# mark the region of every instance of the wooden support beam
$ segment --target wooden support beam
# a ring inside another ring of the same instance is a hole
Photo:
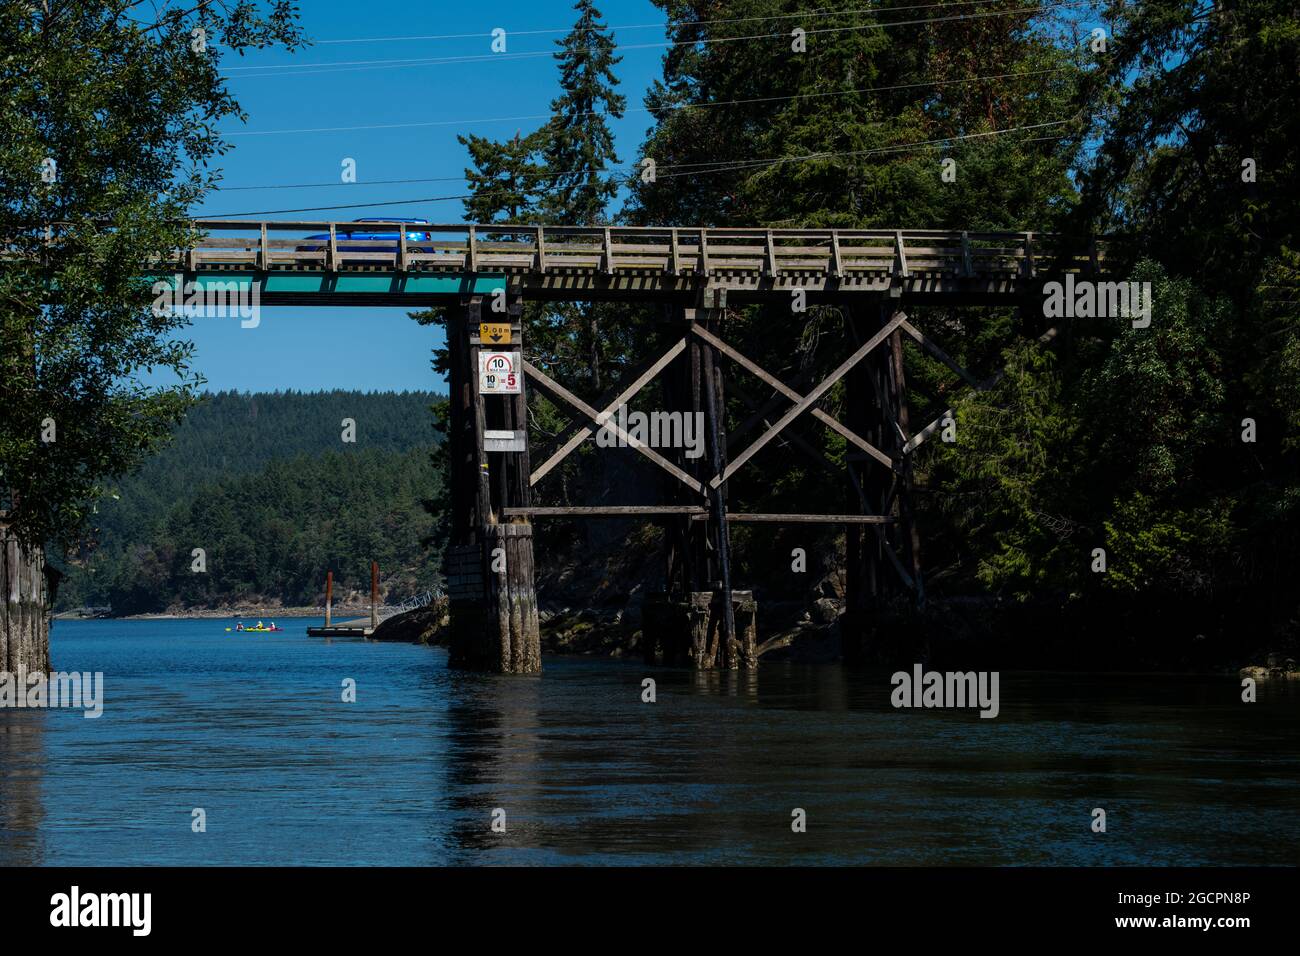
[[[625,389],[618,395],[599,413],[595,423],[597,427],[604,425],[620,406],[624,405],[685,349],[687,340],[684,336],[656,361],[647,368]],[[581,443],[594,434],[594,429],[590,426],[584,426],[578,430],[530,476],[530,485],[535,485],[552,470]]]
[[[780,523],[863,524],[886,525],[896,523],[894,517],[873,515],[834,514],[754,513],[728,512],[728,520],[741,523]],[[697,515],[692,517],[693,521],[708,520],[709,515]]]
[[[677,505],[629,505],[625,506],[557,506],[517,507],[505,508],[505,516],[560,517],[618,517],[698,515],[703,516],[707,515],[707,509],[703,506]]]
[[[957,363],[939,346],[909,322],[905,320],[900,325],[901,329],[914,339],[929,353],[959,375],[969,384],[973,386],[978,386],[978,381],[965,369]]]
[[[738,446],[741,438],[760,423],[770,428],[768,416],[778,408],[787,397],[778,389],[773,389],[772,394],[760,405],[756,402],[748,403],[752,413],[735,429],[729,433],[729,451]],[[810,369],[802,369],[787,384],[795,391],[803,386],[809,376]]]
[[[896,249],[895,275],[899,277],[906,278],[910,277],[909,269],[904,244],[904,238],[901,230],[895,231]]]
[[[717,487],[726,481],[746,462],[792,421],[818,400],[850,369],[888,338],[889,334],[906,318],[900,311],[880,330],[817,386],[781,417],[774,426],[757,439],[728,465],[725,472],[714,477],[709,483],[711,487]]]
[[[697,324],[693,324],[692,332],[723,353],[797,405],[804,400],[803,396],[768,373],[757,364],[719,338]],[[893,468],[894,463],[888,456],[819,408],[813,408],[811,415],[841,435],[848,441],[888,467]]]
[[[371,567],[371,610],[370,614],[372,630],[378,626],[378,597],[379,593],[378,582],[378,566],[377,561],[372,560]]]
[[[627,446],[632,448],[675,477],[693,491],[704,494],[706,490],[701,483],[692,478],[675,465],[641,442],[631,436],[613,421],[602,421],[600,413],[531,364],[525,359],[524,364],[525,373],[533,379],[544,390],[582,412],[596,425],[606,427],[625,442]]]
[[[901,450],[902,455],[910,454],[941,426],[943,420],[948,417],[954,415],[954,409],[950,407],[922,430],[914,434]],[[985,381],[972,383],[977,391],[985,391],[995,386],[1006,374],[1004,369],[999,371]],[[1036,340],[1040,344],[1046,344],[1052,341],[1058,333],[1058,329],[1054,327],[1049,329]]]
[[[722,631],[721,639],[722,660],[726,667],[735,668],[739,665],[738,642],[732,598],[729,525],[724,490],[720,483],[712,483],[709,494],[720,578],[721,623]],[[705,414],[708,426],[708,442],[711,464],[715,477],[721,474],[725,464],[725,407],[723,402],[720,372],[715,366],[716,356],[713,350],[705,350],[703,354],[703,378]]]

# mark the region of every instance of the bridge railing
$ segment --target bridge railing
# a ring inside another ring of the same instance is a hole
[[[344,270],[384,269],[468,273],[615,273],[688,275],[740,274],[847,276],[877,275],[1014,276],[1030,278],[1042,272],[1103,272],[1112,241],[1079,239],[1027,232],[978,232],[943,230],[703,228],[695,227],[590,227],[490,224],[418,224],[389,221],[335,222],[198,220],[195,224],[204,235],[192,249],[178,250],[170,266],[189,269]]]

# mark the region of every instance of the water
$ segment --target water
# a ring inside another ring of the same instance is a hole
[[[227,635],[224,621],[58,621],[51,647],[55,669],[105,672],[105,711],[93,721],[72,710],[0,711],[0,864],[735,864],[1296,864],[1300,839],[1300,684],[1261,682],[1259,703],[1243,704],[1233,677],[1002,674],[1000,716],[981,720],[975,711],[895,710],[888,705],[889,674],[830,667],[764,665],[757,674],[698,675],[621,661],[548,658],[540,679],[451,673],[441,649],[308,637],[299,618],[281,635]],[[656,678],[658,703],[641,703],[643,677]],[[1090,832],[1092,808],[1107,810],[1107,833]],[[807,811],[807,833],[791,833],[792,809]],[[505,809],[507,833],[490,832],[492,810]],[[207,832],[191,832],[192,809],[206,810]],[[342,703],[342,681],[356,680],[357,702]]]

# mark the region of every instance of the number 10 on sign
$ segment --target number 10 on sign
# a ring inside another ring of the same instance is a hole
[[[522,365],[520,352],[481,350],[479,354],[479,389],[482,394],[521,394],[521,383]]]

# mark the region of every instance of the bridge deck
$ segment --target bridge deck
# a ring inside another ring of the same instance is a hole
[[[1051,275],[1105,272],[1108,242],[1022,232],[974,232],[947,230],[907,230],[517,226],[492,224],[431,225],[393,222],[270,222],[197,220],[204,238],[156,267],[173,270],[201,286],[219,282],[256,283],[263,304],[435,304],[453,301],[470,292],[490,293],[517,276],[526,299],[553,301],[598,300],[689,300],[704,286],[727,290],[731,300],[747,301],[802,288],[811,298],[885,294],[912,300],[995,302],[1012,298]],[[354,238],[383,233],[388,238]]]

